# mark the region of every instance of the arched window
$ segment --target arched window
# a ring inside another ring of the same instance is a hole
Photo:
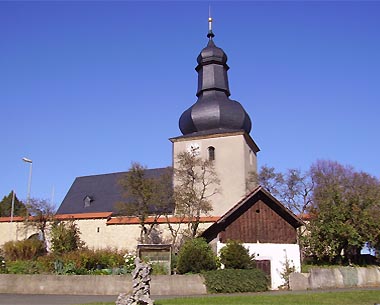
[[[215,148],[211,146],[209,147],[208,148],[208,155],[209,161],[214,161],[215,159]]]

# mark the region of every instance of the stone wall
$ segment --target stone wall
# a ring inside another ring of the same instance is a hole
[[[81,295],[117,295],[120,293],[130,293],[132,290],[132,276],[109,276],[101,275],[97,276],[83,275],[24,275],[0,274],[0,293],[31,294],[58,294]],[[201,295],[207,293],[206,288],[200,275],[173,275],[171,276],[152,276],[151,285],[151,295]]]
[[[294,273],[290,275],[290,289],[293,290],[321,289],[336,288],[361,287],[367,287],[380,286],[380,267],[370,267],[366,268],[360,267],[340,267],[336,268],[312,268],[309,273]]]

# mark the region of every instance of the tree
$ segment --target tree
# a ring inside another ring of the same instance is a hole
[[[13,192],[14,191],[10,192],[8,196],[4,196],[2,200],[0,202],[0,217],[10,217],[11,215],[12,204],[13,196]],[[14,211],[13,215],[16,216],[25,216],[26,214],[26,208],[24,204],[20,201],[19,200],[15,194],[14,201]]]
[[[303,172],[298,169],[288,169],[283,173],[276,171],[275,167],[262,166],[258,175],[251,174],[251,179],[256,179],[260,185],[267,189],[271,194],[279,200],[290,210],[303,220],[308,214],[308,210],[313,201],[313,196],[314,182],[310,173],[310,171]],[[302,238],[308,230],[308,222],[304,222],[304,226],[297,230],[298,239],[301,249],[301,257],[304,258],[304,239]]]
[[[165,213],[170,213],[173,208],[172,168],[166,168],[163,174],[158,177],[148,177],[146,168],[137,162],[133,162],[130,169],[126,174],[119,182],[123,189],[125,201],[117,204],[117,207],[120,215],[134,216],[138,217],[140,225],[140,242],[145,243],[151,242],[151,235],[155,232],[155,228],[157,224],[157,220]],[[147,222],[148,216],[153,216],[153,221]]]
[[[214,167],[213,161],[207,160],[203,160],[194,153],[186,152],[181,152],[176,157],[177,166],[174,171],[175,182],[174,191],[174,198],[176,206],[176,214],[187,223],[189,237],[193,238],[197,236],[200,222],[200,217],[203,215],[207,215],[212,209],[210,198],[218,192],[217,187],[220,183]]]
[[[31,225],[35,227],[41,234],[41,238],[44,243],[46,248],[46,232],[50,223],[53,221],[55,213],[55,207],[51,203],[46,200],[42,199],[31,198],[27,207],[26,205],[29,216],[25,220],[26,226]]]
[[[357,171],[349,166],[343,166],[337,162],[324,160],[315,162],[307,172],[291,169],[287,170],[285,174],[277,172],[273,167],[263,167],[257,176],[257,180],[288,207],[302,218],[308,213],[310,221],[305,222],[305,230],[300,232],[301,237],[300,242],[307,255],[311,255],[322,261],[337,262],[345,261],[358,263],[359,254],[362,247],[367,242],[376,247],[380,246],[380,181],[375,177],[363,172]]]
[[[309,172],[303,172],[298,169],[288,169],[285,173],[277,172],[274,167],[262,166],[258,175],[257,174],[257,179],[260,185],[267,189],[272,195],[278,199],[289,209],[302,218],[307,212],[308,207],[312,204],[312,199],[314,184],[313,180]]]
[[[59,255],[67,252],[74,251],[80,249],[84,246],[84,242],[80,241],[80,233],[79,229],[73,220],[70,220],[66,222],[53,222],[51,229],[51,238],[52,252]]]
[[[270,192],[273,196],[277,197],[281,195],[281,191],[283,187],[284,182],[284,178],[282,173],[276,172],[275,168],[264,165],[260,169],[259,173],[255,172],[250,172],[248,178],[247,185],[248,191],[251,191],[254,186],[260,185]]]
[[[327,260],[331,262],[338,262],[345,259],[348,262],[358,262],[359,253],[365,242],[369,242],[374,246],[379,246],[380,236],[379,224],[380,222],[380,181],[375,177],[363,172],[357,172],[351,167],[342,165],[336,162],[328,161],[317,161],[311,168],[312,177],[315,184],[313,199],[313,203],[309,210],[311,217],[309,228],[310,233],[305,237],[310,253],[315,255],[319,260]]]

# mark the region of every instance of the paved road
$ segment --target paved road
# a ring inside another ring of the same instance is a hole
[[[38,294],[40,295],[17,294],[0,294],[0,305],[71,305],[92,303],[99,302],[108,302],[115,303],[118,296],[114,296],[84,295],[46,295]],[[152,300],[157,300],[161,298],[172,298],[175,296],[152,296]]]
[[[0,304],[3,305],[63,305],[82,304],[98,302],[115,302],[118,296],[85,296],[81,295],[77,296],[73,295],[38,295],[4,294],[0,294]]]
[[[118,296],[104,296],[82,295],[33,295],[11,294],[0,294],[0,305],[70,305],[91,303],[100,302],[107,302],[114,303]],[[335,289],[298,291],[271,291],[260,293],[261,294],[294,294],[313,293],[333,291],[341,291],[364,290],[380,290],[380,287],[374,287],[370,288],[357,288]],[[152,296],[152,299],[156,300],[162,298],[172,298],[175,296]],[[244,293],[238,295],[251,295],[255,293]],[[209,296],[216,296],[214,295],[206,295]]]

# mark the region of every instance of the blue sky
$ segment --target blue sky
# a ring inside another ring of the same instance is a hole
[[[20,199],[26,199],[29,166],[20,159],[26,157],[33,159],[32,197],[50,199],[58,206],[76,177],[128,170],[133,160],[152,168],[171,166],[172,152],[170,137],[179,136],[178,120],[182,112],[196,101],[197,75],[195,71],[196,57],[206,44],[208,9],[211,2],[216,45],[224,49],[228,56],[231,98],[241,102],[251,117],[253,124],[251,135],[262,150],[258,154],[259,166],[266,164],[281,170],[292,168],[306,169],[318,159],[334,160],[379,177],[380,167],[379,117],[380,113],[380,2],[350,1],[307,1],[181,2],[78,1],[10,2],[0,1],[0,90],[1,120],[0,197],[15,189]]]

